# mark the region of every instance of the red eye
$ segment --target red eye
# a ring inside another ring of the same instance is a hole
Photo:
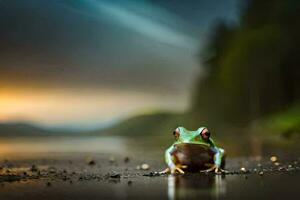
[[[205,132],[204,134],[208,137],[210,137],[210,132]]]
[[[204,138],[209,138],[211,134],[210,133],[207,129],[203,129],[201,133],[201,136]]]
[[[178,128],[174,130],[173,133],[174,137],[175,135],[176,140],[180,135],[179,129]]]

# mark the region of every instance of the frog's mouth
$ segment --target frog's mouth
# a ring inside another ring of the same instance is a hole
[[[187,166],[189,170],[193,171],[195,169],[197,170],[206,169],[212,164],[214,164],[214,159],[213,161],[214,154],[213,150],[207,145],[203,144],[183,143],[179,144],[176,144],[173,152],[171,152],[175,157],[176,158],[176,162],[182,165],[186,165]]]

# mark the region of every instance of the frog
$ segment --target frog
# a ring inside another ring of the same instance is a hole
[[[183,174],[187,171],[211,172],[220,173],[225,172],[225,163],[226,153],[224,149],[216,146],[215,142],[212,140],[210,131],[205,127],[201,127],[194,131],[190,131],[183,127],[178,127],[172,132],[175,138],[175,142],[165,151],[165,161],[168,167],[164,170],[159,173],[164,174],[169,173],[173,174],[178,173]]]

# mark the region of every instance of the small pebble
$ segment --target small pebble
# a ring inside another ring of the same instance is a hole
[[[275,162],[279,159],[275,156],[271,156],[270,159],[270,161]]]
[[[88,162],[89,165],[95,165],[96,164],[94,160],[90,160],[92,161]]]
[[[127,183],[129,187],[130,186],[132,185],[132,181],[128,181]]]
[[[278,162],[274,162],[275,167],[276,166],[279,166],[281,164]]]
[[[39,171],[38,170],[37,166],[36,165],[32,165],[30,169],[30,171],[35,172]]]
[[[86,157],[86,163],[89,165],[95,165],[96,163],[94,159],[92,157],[88,157],[87,159]]]
[[[246,172],[246,171],[245,167],[241,167],[240,170],[242,172]]]
[[[128,163],[130,161],[129,157],[125,157],[124,160],[125,163]]]
[[[110,164],[111,163],[114,163],[115,161],[115,159],[112,155],[109,159]]]
[[[155,176],[159,176],[162,175],[158,172],[149,172],[151,173],[143,174],[143,176],[147,176],[151,177]]]
[[[112,172],[110,175],[111,178],[120,178],[121,176],[121,174],[116,172]]]
[[[263,176],[264,174],[263,170],[262,172],[261,170],[259,173],[260,176]]]
[[[48,169],[49,173],[53,173],[52,174],[56,173],[56,171],[57,171],[55,167],[49,167]]]
[[[142,164],[141,167],[142,170],[149,170],[150,168],[151,167],[147,164]]]
[[[299,163],[296,161],[292,162],[296,165]]]
[[[282,167],[279,167],[278,170],[280,171],[284,171],[286,169]]]

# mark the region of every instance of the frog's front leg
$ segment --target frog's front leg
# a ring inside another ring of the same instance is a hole
[[[225,150],[221,148],[214,147],[215,154],[214,155],[214,162],[213,167],[212,165],[209,169],[205,170],[203,171],[205,172],[209,172],[214,171],[216,173],[223,172],[227,172],[224,170],[225,156]]]
[[[161,171],[160,174],[165,174],[170,172],[171,174],[175,174],[177,172],[184,174],[184,171],[181,169],[187,167],[176,163],[176,156],[174,155],[174,151],[175,149],[173,145],[171,147],[166,150],[165,155],[165,160],[168,166],[165,170]]]

